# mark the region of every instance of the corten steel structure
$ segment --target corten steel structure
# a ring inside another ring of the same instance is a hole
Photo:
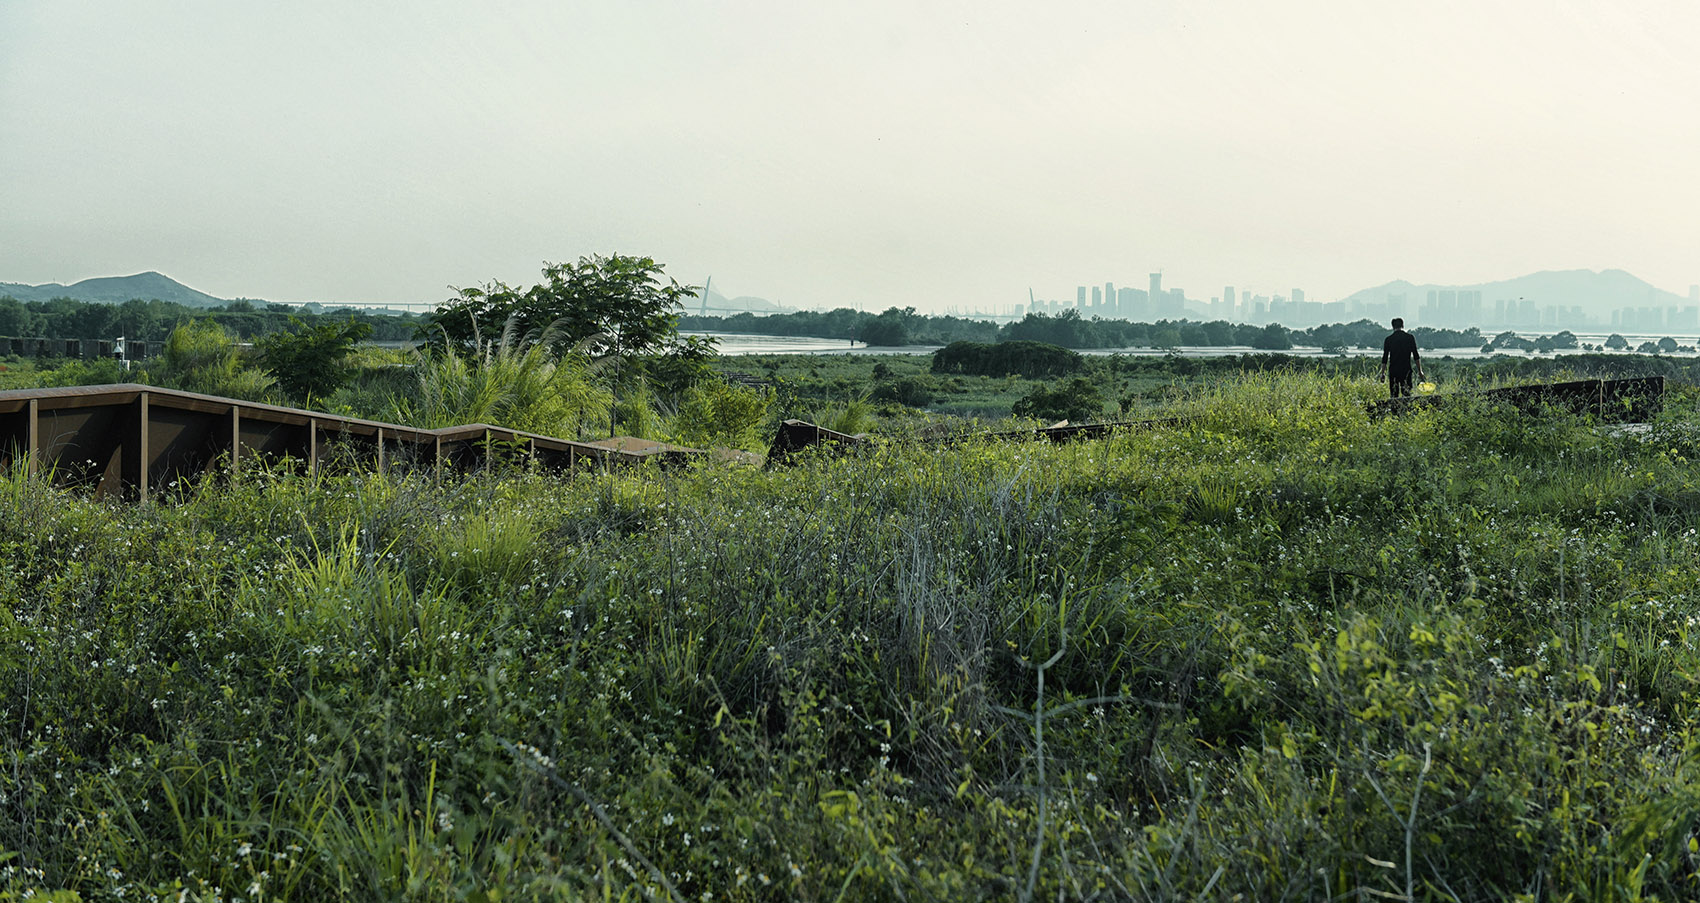
[[[223,470],[235,474],[256,461],[292,461],[312,473],[324,468],[380,469],[399,464],[437,468],[472,469],[499,462],[532,460],[551,468],[629,464],[653,460],[672,464],[702,453],[698,450],[638,440],[579,442],[483,424],[424,429],[134,384],[0,391],[0,467],[25,462],[31,473],[49,473],[58,486],[91,487],[98,493],[129,493],[144,500],[177,482]]]
[[[15,337],[0,336],[0,352],[26,357],[46,356],[85,360],[100,358],[113,358],[132,361],[141,361],[157,356],[165,344],[161,341],[125,340],[121,354],[117,341],[70,338]]]

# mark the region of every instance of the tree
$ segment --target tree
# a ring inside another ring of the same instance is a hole
[[[30,335],[31,321],[30,313],[23,303],[9,296],[2,296],[0,300],[0,335],[12,337],[22,337]]]
[[[866,345],[893,347],[907,345],[911,343],[910,324],[916,317],[916,312],[913,307],[902,309],[893,306],[861,326],[860,338]]]
[[[355,345],[371,333],[371,325],[350,319],[340,324],[307,325],[293,315],[288,318],[295,331],[274,333],[259,340],[257,344],[261,364],[276,380],[278,385],[291,399],[305,403],[328,396],[348,381],[353,373],[346,360]]]
[[[1610,349],[1619,350],[1628,348],[1629,344],[1625,337],[1620,334],[1613,333],[1605,342],[1605,347]]]
[[[1294,347],[1287,329],[1279,324],[1272,323],[1264,327],[1251,342],[1252,347],[1259,350],[1285,350]]]
[[[495,281],[482,287],[458,289],[459,296],[436,309],[422,330],[427,341],[447,341],[465,350],[475,348],[481,335],[498,334],[510,318],[516,318],[522,345],[547,340],[558,349],[581,345],[592,355],[621,358],[660,351],[677,339],[677,322],[684,301],[696,291],[669,278],[663,283],[662,267],[651,258],[615,254],[584,256],[575,263],[544,263],[542,282],[523,291]]]

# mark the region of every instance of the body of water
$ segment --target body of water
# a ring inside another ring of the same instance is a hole
[[[890,347],[853,344],[847,341],[815,338],[714,333],[697,333],[718,339],[720,353],[728,355],[757,354],[891,354],[930,355],[942,345],[923,345]],[[1171,353],[1187,357],[1215,357],[1262,353],[1249,346],[1181,346],[1172,351],[1146,347],[1082,350],[1083,354],[1094,355],[1165,356]],[[1420,349],[1423,355],[1438,358],[1471,359],[1485,357],[1478,348]],[[1298,357],[1333,357],[1316,347],[1297,347],[1280,353]],[[1664,335],[1637,335],[1623,334],[1632,349],[1647,341],[1657,342]],[[1577,334],[1581,344],[1603,345],[1610,334]],[[1356,348],[1345,351],[1346,356],[1380,356],[1380,348]],[[1672,335],[1680,345],[1691,348],[1700,343],[1700,336]],[[1554,356],[1591,352],[1579,348],[1550,352]],[[1669,356],[1695,357],[1696,351],[1677,352]],[[1506,351],[1499,354],[1526,355],[1521,351]],[[1539,333],[1523,335],[1527,338],[1538,338]],[[1538,356],[1531,351],[1525,356]]]

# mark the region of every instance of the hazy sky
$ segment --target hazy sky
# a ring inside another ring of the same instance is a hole
[[[1206,2],[599,2],[378,0],[0,0],[0,281],[36,283],[156,270],[216,296],[360,302],[444,300],[450,285],[535,282],[543,262],[609,252],[653,255],[678,280],[798,306],[1003,308],[1028,296],[1072,298],[1076,284],[1144,285],[1150,271],[1206,300],[1226,286],[1328,299],[1397,278],[1462,285],[1553,269],[1620,267],[1679,294],[1700,279],[1700,2],[1213,0]]]

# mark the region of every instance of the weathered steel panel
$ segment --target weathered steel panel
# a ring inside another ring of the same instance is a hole
[[[619,440],[605,447],[481,424],[427,430],[134,384],[0,391],[0,465],[29,455],[33,423],[39,463],[62,485],[96,486],[102,491],[130,491],[144,498],[175,483],[239,464],[292,460],[304,469],[363,470],[391,466],[451,466],[465,469],[535,460],[544,466],[566,469],[591,463],[679,462],[703,452],[641,440]]]

